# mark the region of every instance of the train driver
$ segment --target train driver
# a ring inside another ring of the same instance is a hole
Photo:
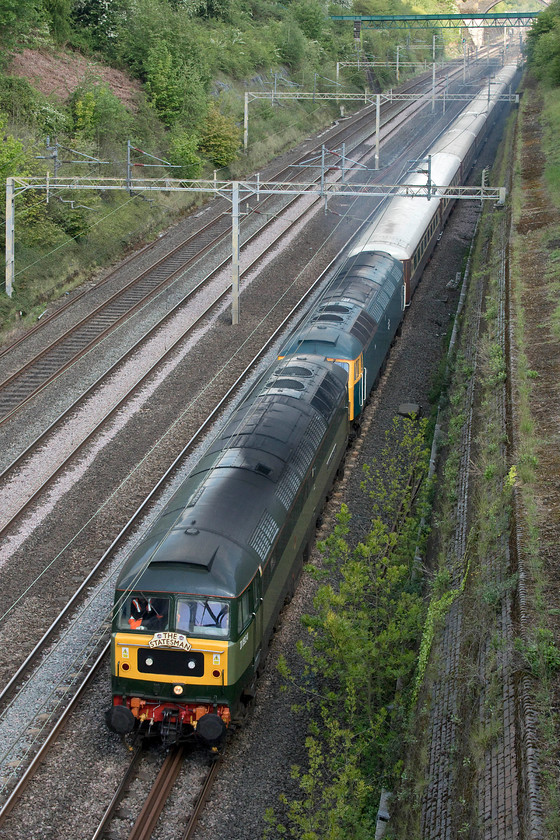
[[[130,602],[130,615],[128,623],[132,629],[148,630],[155,631],[164,629],[167,625],[168,599],[158,598],[148,598],[140,596],[133,596]]]

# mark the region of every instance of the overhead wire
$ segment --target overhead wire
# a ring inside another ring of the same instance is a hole
[[[120,483],[117,487],[103,503],[88,519],[77,532],[37,576],[11,605],[0,616],[0,624],[73,544],[87,527],[122,493],[125,485],[163,443],[176,427],[192,410],[196,404],[233,361],[244,349],[261,326],[280,304],[308,267],[308,262],[300,271],[286,288],[282,295],[275,301],[259,322],[246,337],[238,349],[234,351],[228,361],[223,364],[209,380],[197,395],[193,397],[178,417]],[[345,220],[341,219],[330,233],[315,256],[323,249]]]

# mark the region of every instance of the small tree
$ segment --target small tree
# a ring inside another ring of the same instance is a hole
[[[72,100],[72,109],[74,120],[74,131],[77,139],[89,141],[99,138],[107,141],[126,134],[132,128],[132,117],[124,106],[106,84],[94,79],[90,79],[74,92]]]
[[[68,37],[70,33],[70,26],[71,4],[70,0],[43,0],[43,4],[49,20],[48,21],[49,29],[54,39],[58,43],[63,43]]]
[[[178,117],[182,109],[185,94],[184,85],[185,76],[184,69],[174,58],[165,43],[159,43],[151,48],[148,54],[146,88],[150,101],[164,122],[168,125],[172,125]]]
[[[21,172],[26,159],[26,155],[23,144],[11,135],[4,132],[8,120],[0,113],[0,177],[4,180]]]
[[[277,43],[279,54],[283,62],[294,69],[298,69],[303,63],[305,58],[307,42],[305,37],[296,21],[288,19],[279,26]]]
[[[0,54],[0,62],[7,63],[9,56],[7,51],[14,43],[17,39],[19,35],[28,30],[31,25],[37,21],[37,3],[33,0],[0,0],[0,44],[4,49]]]
[[[325,12],[321,4],[315,0],[299,0],[291,6],[295,18],[305,36],[312,40],[319,40],[325,23]]]
[[[207,108],[205,87],[198,69],[185,63],[175,55],[165,43],[159,43],[149,50],[146,66],[146,89],[151,103],[166,126],[172,126],[181,121],[196,123],[204,118]]]
[[[199,150],[215,164],[220,167],[226,166],[236,159],[241,141],[241,131],[232,118],[222,115],[217,108],[213,107],[208,114],[199,145]]]
[[[198,140],[197,136],[184,129],[176,129],[171,137],[169,156],[170,162],[176,166],[181,166],[181,170],[174,170],[174,177],[195,179],[199,177],[202,169],[203,162],[200,156],[197,152],[198,144]]]

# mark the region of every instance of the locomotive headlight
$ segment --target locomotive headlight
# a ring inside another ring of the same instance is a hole
[[[192,670],[196,668],[196,664],[195,660],[192,660],[192,659],[188,661],[187,666],[190,670]]]
[[[151,658],[146,658],[145,663],[148,666],[152,666],[153,664],[153,659]]]
[[[178,696],[182,695],[184,689],[182,685],[174,685],[173,689],[173,693]]]

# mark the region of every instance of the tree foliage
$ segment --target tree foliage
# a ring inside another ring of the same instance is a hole
[[[71,102],[72,112],[74,120],[74,138],[101,141],[106,144],[117,137],[122,137],[130,130],[133,120],[131,115],[106,84],[92,77],[86,80],[81,86],[74,91]]]
[[[171,135],[169,158],[171,163],[175,166],[180,166],[181,168],[173,172],[173,177],[193,179],[200,177],[203,165],[203,161],[201,157],[198,153],[198,137],[187,130],[178,127]]]
[[[374,807],[381,785],[391,786],[399,776],[408,703],[411,696],[424,612],[421,596],[414,572],[414,558],[419,536],[419,522],[426,507],[428,454],[424,444],[425,424],[406,419],[395,423],[388,433],[382,457],[365,470],[363,488],[371,500],[371,528],[366,538],[353,549],[349,542],[351,515],[344,506],[332,535],[321,545],[326,566],[338,571],[339,583],[320,586],[314,602],[315,612],[304,619],[310,635],[310,643],[297,645],[304,663],[301,679],[292,675],[283,662],[280,670],[302,691],[312,723],[308,743],[309,768],[305,771],[294,769],[303,796],[288,804],[288,825],[280,825],[272,813],[267,814],[272,836],[279,834],[308,840],[373,837]]]
[[[71,29],[71,0],[43,0],[43,6],[48,18],[50,31],[56,43],[63,43],[69,36]]]
[[[321,4],[315,0],[297,0],[291,7],[292,12],[302,32],[308,39],[317,40],[320,38],[326,23],[325,11]]]
[[[560,86],[560,0],[555,0],[549,7],[538,15],[528,35],[527,41],[529,62],[536,77],[546,82],[552,86]]]
[[[306,51],[306,40],[296,20],[287,19],[280,27],[278,31],[278,38],[277,42],[280,57],[288,66],[294,69],[300,68],[304,62]]]
[[[163,121],[168,125],[172,125],[178,118],[183,109],[186,93],[186,82],[184,64],[180,61],[176,60],[165,44],[161,43],[153,46],[149,51],[146,64],[146,89],[150,100]]]
[[[22,174],[24,166],[26,162],[26,153],[22,142],[13,137],[12,135],[6,132],[7,121],[4,115],[0,114],[0,154],[0,178],[4,181],[8,177],[18,174]]]
[[[130,0],[74,0],[71,13],[72,24],[79,40],[83,39],[91,48],[105,53],[109,58],[114,59],[117,53],[116,45],[119,34],[131,10]]]
[[[200,151],[215,164],[220,167],[225,167],[236,159],[241,144],[241,131],[232,118],[221,114],[217,108],[213,107],[209,112],[201,134],[199,146]]]
[[[3,57],[5,61],[7,56],[4,51],[14,46],[19,36],[26,32],[38,19],[37,1],[33,0],[0,0],[0,44],[3,48],[4,53]]]

